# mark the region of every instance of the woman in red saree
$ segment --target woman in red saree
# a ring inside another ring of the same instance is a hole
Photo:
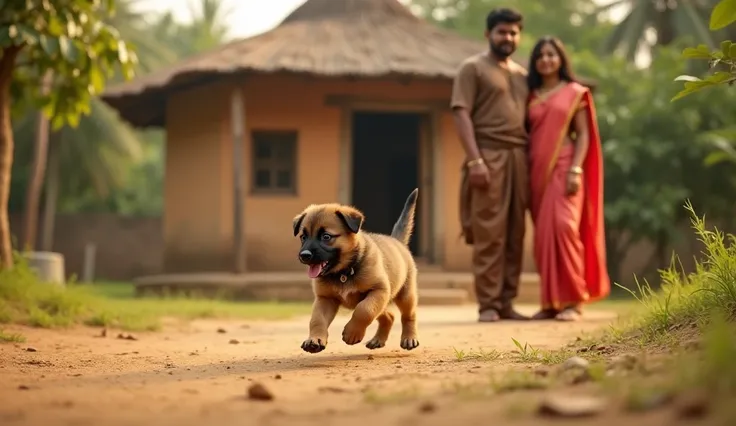
[[[530,96],[528,108],[530,176],[531,194],[530,206],[534,225],[534,256],[541,280],[541,309],[532,319],[578,320],[582,314],[582,305],[606,297],[610,291],[610,281],[607,270],[604,237],[603,202],[603,167],[601,147],[593,99],[589,89],[576,81],[570,69],[570,64],[561,42],[557,38],[545,37],[538,42],[532,51],[528,77]]]

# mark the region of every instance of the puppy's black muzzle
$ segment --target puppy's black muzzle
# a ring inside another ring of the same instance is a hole
[[[299,259],[301,263],[306,264],[310,263],[313,259],[314,256],[311,250],[305,249],[306,250],[302,250],[299,254]]]

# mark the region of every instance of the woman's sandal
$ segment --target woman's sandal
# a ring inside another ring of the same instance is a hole
[[[573,321],[577,321],[581,319],[582,313],[577,310],[576,308],[572,307],[568,307],[563,310],[556,315],[555,319],[559,321],[565,321],[569,322]]]

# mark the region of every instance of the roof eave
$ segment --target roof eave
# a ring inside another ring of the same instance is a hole
[[[166,124],[166,105],[169,97],[178,92],[213,83],[224,78],[232,78],[248,74],[305,76],[321,78],[358,79],[364,80],[373,79],[407,79],[430,80],[451,80],[454,76],[444,73],[394,72],[396,71],[369,74],[354,72],[347,72],[332,74],[328,74],[304,71],[282,70],[240,70],[230,72],[214,71],[215,70],[184,72],[176,75],[168,81],[158,85],[145,86],[138,90],[124,90],[126,85],[120,85],[118,90],[114,87],[102,94],[101,99],[118,112],[121,118],[134,127],[139,129],[154,128],[163,128]]]

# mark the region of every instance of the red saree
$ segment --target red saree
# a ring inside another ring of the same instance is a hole
[[[593,100],[589,90],[578,83],[570,83],[543,97],[532,97],[529,104],[530,138],[530,156],[531,210],[534,226],[534,256],[541,280],[542,309],[563,309],[579,303],[590,302],[606,297],[610,291],[610,282],[606,265],[603,210],[603,170],[601,146]],[[570,126],[576,112],[582,109],[586,110],[589,136],[589,146],[583,162],[582,188],[575,194],[569,197],[566,193],[567,176],[573,160],[574,146],[569,140]]]

